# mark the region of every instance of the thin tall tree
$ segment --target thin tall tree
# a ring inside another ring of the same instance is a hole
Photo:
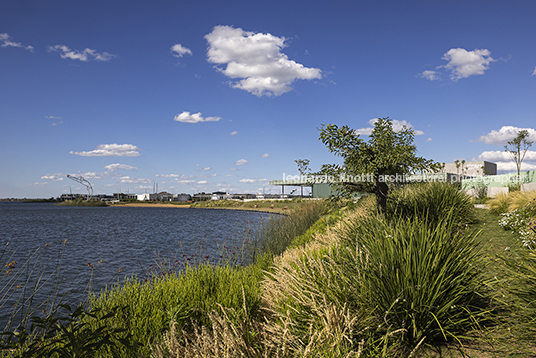
[[[511,141],[507,142],[507,145],[504,146],[505,150],[509,155],[511,159],[516,165],[517,171],[518,189],[521,189],[521,185],[520,176],[521,165],[523,161],[527,151],[532,146],[533,142],[528,140],[529,134],[527,130],[520,130],[515,138]]]

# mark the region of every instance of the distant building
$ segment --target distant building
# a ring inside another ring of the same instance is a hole
[[[142,194],[138,194],[137,196],[137,200],[140,201],[150,201],[151,199],[151,195],[155,195],[153,194],[146,193]]]
[[[133,199],[137,199],[139,195],[135,194],[115,193],[113,193],[113,199],[116,200]]]
[[[212,197],[212,193],[208,193],[202,192],[203,193],[198,193],[193,195],[192,198],[193,201],[203,201],[210,200]]]
[[[80,198],[85,199],[87,198],[87,194],[75,194],[69,193],[71,194],[62,194],[59,199],[62,201],[76,200]]]
[[[174,201],[185,202],[191,201],[192,198],[190,194],[180,193],[182,194],[175,194],[173,195],[173,199]]]
[[[444,167],[441,171],[443,173],[448,173],[457,175],[461,175],[469,177],[482,177],[488,175],[497,175],[497,164],[491,162],[483,161],[473,161],[475,162],[455,163],[446,163]]]
[[[227,193],[225,192],[217,191],[212,193],[211,200],[221,200],[226,199],[227,195]]]

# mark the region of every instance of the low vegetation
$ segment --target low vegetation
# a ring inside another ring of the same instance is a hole
[[[454,186],[444,183],[429,183],[396,189],[390,194],[384,215],[377,214],[375,197],[367,195],[356,203],[326,202],[307,202],[288,211],[292,214],[264,224],[264,238],[251,236],[248,242],[251,264],[243,266],[227,261],[188,267],[182,271],[156,275],[146,281],[133,278],[118,283],[91,297],[89,309],[76,311],[60,325],[41,326],[49,339],[40,343],[45,347],[55,347],[50,357],[74,356],[74,345],[65,337],[71,331],[79,347],[88,341],[96,344],[85,356],[112,357],[325,357],[535,357],[536,345],[534,324],[536,295],[536,256],[531,245],[524,245],[523,232],[536,232],[536,221],[505,225],[498,213],[473,208],[473,201]],[[498,198],[509,205],[490,202],[490,206],[523,211],[529,217],[536,214],[530,194],[516,194],[510,198]],[[18,344],[15,335],[6,334],[4,348],[15,349],[15,356],[33,356],[23,354],[39,337]],[[517,199],[518,207],[510,206]]]
[[[67,200],[53,205],[64,206],[72,206],[91,207],[106,207],[109,205],[104,201],[94,199],[90,200],[85,200],[81,198],[80,198],[76,200]]]

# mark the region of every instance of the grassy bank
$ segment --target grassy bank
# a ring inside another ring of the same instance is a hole
[[[522,204],[523,217],[502,215],[473,207],[473,201],[446,183],[407,186],[392,193],[386,216],[376,216],[374,197],[365,197],[357,203],[341,207],[341,203],[304,203],[288,212],[291,214],[264,226],[264,240],[250,236],[246,249],[253,264],[239,267],[228,260],[216,265],[203,264],[176,274],[156,275],[144,282],[133,279],[120,282],[91,297],[91,314],[72,322],[82,322],[87,331],[100,333],[88,341],[100,343],[92,356],[109,357],[241,357],[536,357],[536,332],[534,328],[536,293],[536,256],[528,245],[536,211]],[[89,335],[78,334],[81,341]]]
[[[67,200],[53,205],[62,206],[70,206],[89,207],[106,207],[109,205],[105,202],[100,200],[90,200],[79,199],[75,200]]]

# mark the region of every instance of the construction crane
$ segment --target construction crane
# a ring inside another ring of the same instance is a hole
[[[67,177],[85,186],[88,192],[87,200],[89,200],[93,195],[93,189],[89,181],[88,181],[81,176],[78,176],[78,177],[67,174]]]

